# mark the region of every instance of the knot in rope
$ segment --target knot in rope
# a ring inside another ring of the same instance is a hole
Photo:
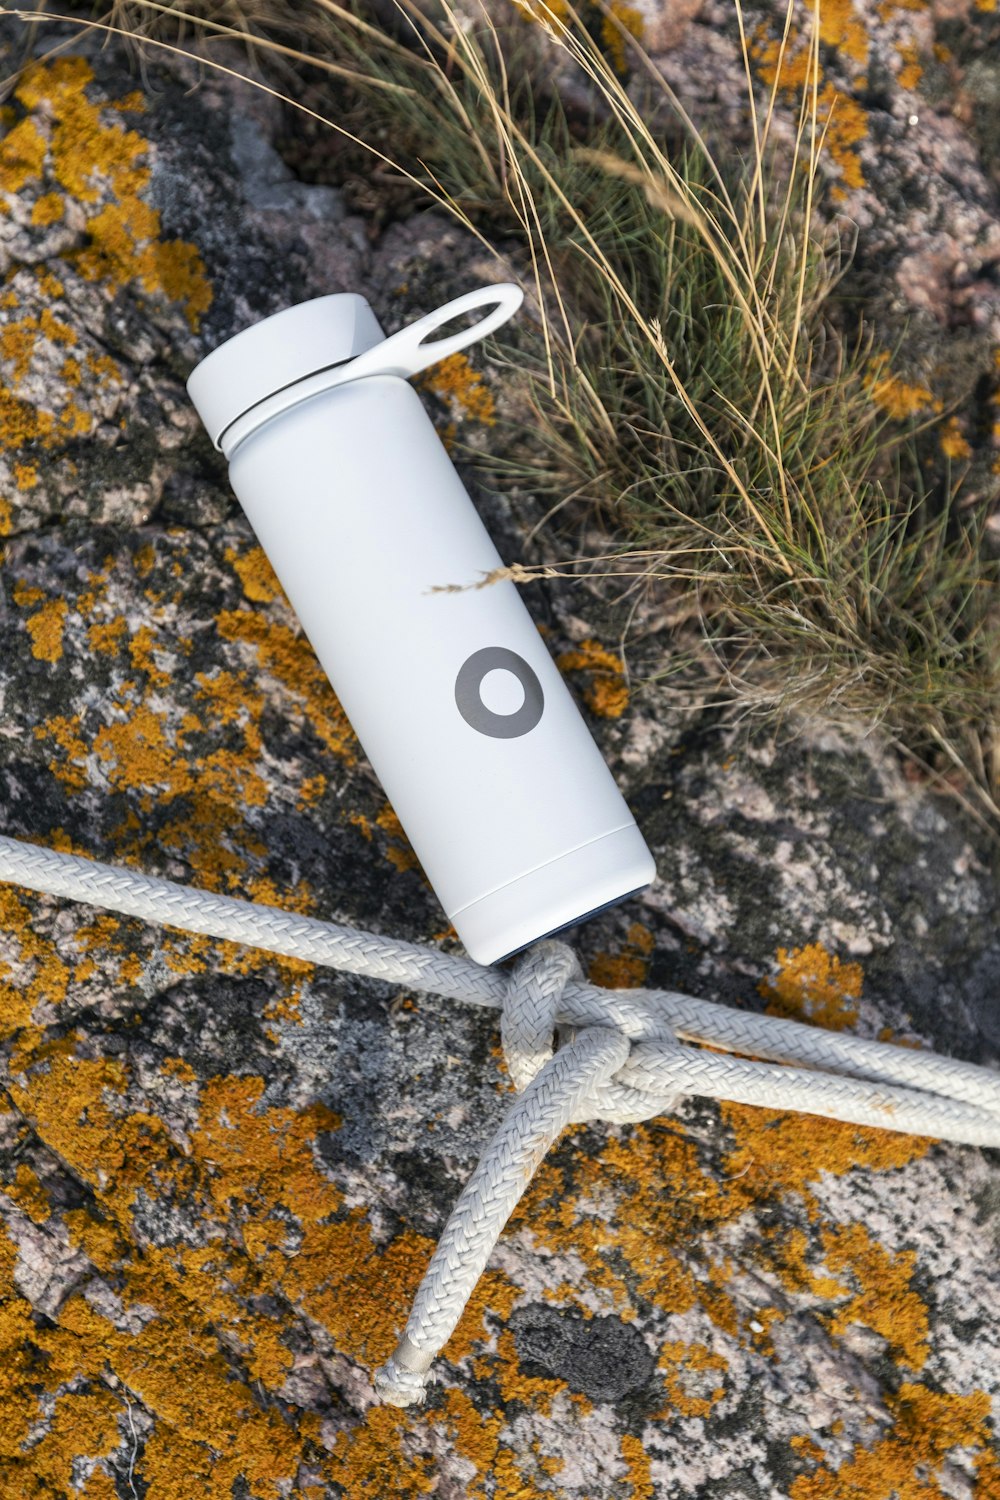
[[[417,1294],[403,1339],[374,1379],[382,1399],[401,1406],[421,1400],[431,1361],[451,1335],[504,1225],[546,1152],[567,1125],[590,1120],[633,1123],[673,1109],[679,1097],[691,1095],[813,1115],[981,1146],[1000,1147],[1000,1073],[963,1060],[722,1005],[669,989],[607,989],[585,982],[573,951],[558,940],[541,940],[508,971],[480,966],[467,957],[195,888],[0,835],[0,880],[149,921],[502,1011],[504,1049],[517,1093],[459,1200]]]
[[[623,1022],[635,1012],[627,1003],[616,1017],[614,992],[605,992],[606,1024],[557,1024],[568,984],[584,979],[577,955],[564,943],[551,939],[541,941],[519,958],[511,971],[502,1004],[501,1035],[504,1056],[518,1095],[457,1203],[417,1293],[404,1334],[392,1356],[375,1374],[376,1391],[385,1402],[402,1407],[421,1402],[431,1361],[451,1335],[503,1227],[548,1150],[566,1126],[594,1120],[635,1124],[672,1108],[678,1096],[650,1083],[640,1088],[618,1079],[633,1050]]]
[[[565,1025],[557,1027],[556,1019],[567,982],[584,979],[578,957],[568,945],[556,939],[544,939],[519,958],[512,969],[501,1016],[501,1040],[505,1061],[516,1090],[521,1094],[555,1054],[557,1037],[564,1046],[594,1031],[594,1045],[615,1033],[622,1036],[621,1017],[616,1017],[613,992],[606,992],[607,1026],[582,1027]],[[574,1123],[596,1120],[621,1124],[639,1123],[673,1109],[681,1095],[621,1081],[613,1074],[604,1082],[595,1082]],[[615,1075],[629,1059],[629,1046],[607,1055],[624,1054]]]

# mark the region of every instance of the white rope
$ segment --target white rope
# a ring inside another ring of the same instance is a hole
[[[427,1370],[455,1327],[493,1246],[546,1151],[567,1124],[595,1119],[633,1123],[671,1110],[680,1096],[690,1094],[811,1114],[970,1144],[1000,1146],[1000,1073],[930,1052],[875,1042],[757,1013],[737,1011],[672,991],[602,989],[584,981],[574,952],[556,939],[537,943],[508,972],[477,965],[465,957],[223,896],[0,836],[0,881],[208,936],[499,1009],[505,1058],[519,1094],[458,1201],[419,1290],[403,1338],[374,1381],[382,1399],[401,1406],[422,1399]],[[698,1041],[725,1052],[755,1054],[765,1062],[698,1049]]]

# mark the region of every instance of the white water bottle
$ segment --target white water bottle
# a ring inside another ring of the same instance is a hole
[[[450,921],[473,959],[489,964],[646,886],[655,876],[655,863],[576,705],[512,582],[452,592],[434,590],[439,585],[476,583],[503,563],[408,377],[492,331],[516,311],[524,294],[505,283],[466,294],[388,339],[361,295],[335,294],[296,305],[249,327],[210,353],[191,374],[187,389],[214,443],[228,457],[232,485]],[[434,340],[432,334],[462,313],[493,309],[472,327]]]

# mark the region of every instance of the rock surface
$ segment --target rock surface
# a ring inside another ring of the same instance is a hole
[[[0,886],[2,963],[0,1496],[146,1498],[421,1495],[639,1500],[663,1496],[881,1500],[891,1493],[987,1500],[998,1494],[1000,1154],[704,1101],[640,1127],[588,1127],[566,1134],[529,1189],[443,1360],[425,1412],[403,1413],[375,1405],[369,1374],[391,1349],[436,1237],[508,1098],[493,1018],[476,1011]],[[397,226],[373,244],[333,190],[295,182],[274,150],[275,113],[256,91],[152,57],[142,90],[119,53],[73,42],[34,67],[9,99],[0,148],[5,319],[0,334],[3,560],[0,760],[7,834],[419,941],[455,946],[443,915],[234,499],[182,390],[186,371],[219,340],[283,305],[333,290],[365,289],[389,329],[497,268],[433,214]],[[707,712],[691,715],[655,685],[631,693],[616,647],[623,619],[578,580],[531,585],[526,595],[658,859],[656,885],[569,935],[596,983],[665,985],[989,1063],[1000,1061],[1000,897],[993,844],[978,823],[871,746],[820,735],[764,739]],[[503,399],[502,377],[478,358],[433,395],[440,421],[469,431]],[[479,499],[502,552],[514,561],[538,512],[525,493]],[[651,634],[629,650],[639,680],[659,649]]]

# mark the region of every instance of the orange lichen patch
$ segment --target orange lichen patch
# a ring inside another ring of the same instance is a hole
[[[95,418],[71,399],[57,415],[57,435],[60,440],[89,433],[95,425]]]
[[[307,640],[289,627],[271,622],[255,612],[242,609],[222,612],[215,617],[218,630],[223,639],[242,644],[253,650],[261,667],[279,681],[288,693],[299,702],[310,725],[328,748],[348,765],[354,765],[356,740],[348,720]]]
[[[358,827],[365,839],[370,842],[373,836],[370,820],[363,814],[359,812],[353,812],[348,814],[347,821],[354,826]]]
[[[53,774],[72,792],[87,784],[89,763],[96,762],[114,788],[140,796],[140,808],[177,801],[180,816],[159,828],[160,845],[181,852],[191,865],[200,884],[213,889],[241,879],[247,855],[267,852],[245,827],[246,808],[264,806],[269,790],[259,767],[263,744],[257,722],[263,707],[263,696],[251,688],[248,673],[197,674],[194,696],[206,707],[202,718],[188,710],[180,714],[154,696],[145,702],[139,692],[154,694],[170,684],[175,642],[154,625],[144,624],[131,636],[121,617],[96,622],[88,631],[90,648],[125,661],[137,676],[118,682],[100,711],[105,722],[85,727],[80,718],[53,717],[35,727],[36,737],[53,741],[59,752],[49,764]],[[130,813],[116,830],[121,856],[139,861],[151,836]],[[199,742],[195,752],[185,748],[188,735],[236,725],[243,743],[214,749]],[[96,588],[78,601],[81,616],[97,610],[105,581],[95,574]],[[29,591],[14,594],[20,603],[28,603]],[[41,615],[46,621],[54,606],[46,605]],[[39,638],[51,650],[51,637]]]
[[[975,1454],[979,1480],[975,1493],[984,1500],[997,1494],[996,1483],[1000,1475],[990,1449],[990,1399],[985,1390],[964,1394],[934,1392],[919,1384],[905,1382],[896,1394],[886,1397],[886,1404],[893,1419],[893,1428],[870,1448],[859,1447],[836,1471],[824,1464],[810,1474],[797,1477],[790,1487],[790,1500],[879,1500],[891,1494],[902,1500],[932,1500],[952,1492],[938,1484],[934,1476],[951,1451],[959,1447]]]
[[[11,366],[11,377],[15,384],[23,380],[29,369],[38,337],[43,332],[41,318],[33,313],[7,324],[0,331],[0,359]]]
[[[111,1271],[127,1253],[127,1245],[118,1229],[108,1221],[96,1218],[83,1208],[65,1211],[63,1218],[71,1242],[86,1255],[97,1270]]]
[[[262,548],[257,546],[242,554],[230,546],[224,553],[225,561],[231,564],[239,577],[246,597],[255,602],[268,603],[283,595],[280,584]]]
[[[14,604],[39,604],[45,597],[45,589],[29,585],[20,579],[16,579],[10,592]]]
[[[556,664],[562,672],[582,672],[588,675],[583,695],[588,707],[599,716],[609,718],[619,717],[629,705],[629,691],[624,679],[624,667],[620,657],[605,648],[595,639],[587,638],[574,649],[560,654],[556,659]]]
[[[407,870],[420,868],[419,861],[409,842],[396,813],[387,802],[376,816],[375,823],[387,836],[389,841],[385,848],[385,856],[401,874]]]
[[[69,792],[81,791],[88,783],[87,762],[89,747],[79,732],[81,727],[79,714],[69,717],[60,715],[52,716],[34,727],[33,734],[36,739],[50,739],[61,753],[49,761],[49,770]]]
[[[26,117],[13,125],[0,142],[0,191],[12,194],[19,193],[27,183],[41,176],[47,153],[47,140],[34,120]]]
[[[589,1286],[608,1295],[617,1309],[627,1308],[628,1302],[619,1267],[622,1262],[629,1267],[640,1295],[665,1312],[682,1313],[700,1303],[729,1323],[729,1311],[715,1286],[697,1276],[688,1261],[688,1249],[706,1223],[723,1216],[724,1197],[700,1169],[695,1145],[680,1134],[657,1125],[639,1125],[626,1140],[608,1140],[598,1160],[579,1152],[572,1155],[572,1191],[563,1168],[551,1156],[543,1162],[511,1222],[529,1224],[536,1242],[554,1252],[573,1255],[583,1260]],[[580,1208],[581,1202],[600,1203],[607,1192],[607,1182],[614,1182],[617,1204],[613,1223],[596,1220]],[[575,1286],[561,1288],[564,1297],[576,1301]]]
[[[194,783],[191,769],[186,760],[169,741],[165,733],[164,719],[144,704],[137,704],[127,720],[102,727],[94,737],[93,750],[104,766],[111,785],[122,790],[139,789],[175,797],[190,791]]]
[[[297,806],[301,809],[314,805],[323,797],[328,785],[327,777],[321,773],[317,773],[317,775],[304,779],[299,788],[297,799]]]
[[[852,0],[824,0],[818,8],[821,41],[827,45],[836,48],[843,54],[862,66],[867,62],[869,51],[868,35],[864,23],[855,12]]]
[[[44,267],[36,267],[35,272],[36,283],[40,296],[50,301],[55,301],[64,295],[64,284],[50,271]]]
[[[104,604],[110,581],[110,574],[116,563],[114,556],[110,554],[104,559],[104,572],[90,571],[87,577],[88,588],[77,597],[77,610],[83,618],[89,617],[99,606]]]
[[[503,1421],[498,1412],[484,1413],[479,1410],[466,1392],[450,1386],[443,1394],[443,1410],[432,1418],[436,1429],[442,1430],[457,1454],[471,1462],[481,1480],[470,1493],[478,1495],[482,1493],[482,1478],[496,1471]]]
[[[926,1304],[910,1287],[917,1254],[911,1250],[892,1255],[872,1237],[862,1223],[823,1229],[824,1261],[834,1273],[843,1275],[858,1286],[854,1296],[827,1319],[831,1333],[843,1335],[852,1324],[864,1325],[885,1338],[896,1362],[915,1370],[921,1369],[927,1359],[929,1330]]]
[[[708,1415],[726,1393],[720,1378],[729,1368],[726,1358],[702,1343],[687,1343],[677,1340],[668,1340],[662,1345],[658,1361],[659,1366],[666,1374],[665,1385],[669,1401],[654,1415],[660,1420],[675,1415],[687,1417]]]
[[[768,1192],[796,1192],[811,1202],[808,1186],[825,1171],[841,1176],[858,1166],[877,1171],[902,1166],[925,1155],[933,1143],[927,1138],[848,1124],[809,1115],[791,1114],[727,1103],[720,1106],[723,1119],[734,1132],[735,1144],[726,1157],[725,1170],[739,1178],[732,1186],[748,1205]]]
[[[794,1434],[789,1439],[789,1446],[801,1456],[816,1462],[821,1461],[823,1457],[823,1450],[812,1438],[804,1434]]]
[[[648,1453],[642,1445],[642,1441],[630,1433],[622,1433],[622,1457],[625,1461],[625,1482],[631,1485],[631,1500],[654,1500],[655,1493]]]
[[[0,536],[9,536],[12,531],[12,523],[13,517],[11,503],[4,498],[0,498]]]
[[[18,1163],[13,1182],[3,1183],[3,1190],[16,1205],[36,1223],[44,1223],[49,1217],[51,1212],[48,1197],[42,1184],[34,1171],[26,1163]]]
[[[339,1117],[318,1103],[301,1113],[285,1108],[260,1108],[265,1080],[256,1076],[209,1079],[202,1089],[198,1128],[192,1139],[193,1150],[205,1160],[208,1192],[216,1212],[227,1213],[237,1206],[253,1208],[283,1205],[313,1224],[339,1209],[342,1199],[337,1189],[318,1174],[311,1146],[318,1132],[339,1129]]]
[[[100,654],[117,655],[121,645],[128,632],[127,622],[123,616],[109,621],[92,625],[88,629],[87,635],[89,650]]]
[[[926,386],[906,382],[889,372],[889,354],[883,351],[872,358],[864,381],[865,387],[874,403],[897,421],[903,421],[924,411],[940,411],[943,405]]]
[[[189,322],[195,330],[212,296],[197,249],[185,241],[160,239],[160,213],[142,198],[152,175],[146,164],[150,144],[136,131],[125,128],[113,114],[134,111],[134,103],[90,102],[85,91],[94,78],[89,62],[80,56],[33,63],[24,72],[13,97],[31,113],[11,129],[0,146],[0,188],[19,193],[30,182],[52,180],[81,206],[102,205],[87,217],[88,244],[69,255],[83,276],[104,282],[113,290],[131,283],[182,304]],[[53,222],[65,209],[61,193],[51,190],[40,195],[34,208],[42,223]]]
[[[166,686],[171,682],[171,674],[157,664],[155,654],[158,648],[162,653],[164,649],[156,639],[149,625],[143,625],[128,639],[127,646],[133,667],[146,675],[147,684],[151,687]]]
[[[421,384],[448,404],[460,418],[490,426],[495,424],[495,406],[492,394],[479,373],[474,370],[465,354],[457,353],[439,363],[421,378]]]
[[[602,10],[600,37],[605,52],[618,72],[624,75],[628,65],[628,46],[624,33],[641,41],[645,33],[644,21],[641,11],[622,0],[609,0],[606,10]]]
[[[44,307],[39,314],[38,322],[41,330],[52,342],[70,345],[77,343],[77,336],[73,329],[53,313],[50,307]]]
[[[138,575],[143,578],[147,577],[154,567],[156,559],[156,552],[152,544],[147,543],[135,551],[132,556],[133,567]]]
[[[827,1299],[841,1297],[846,1288],[834,1277],[813,1269],[809,1237],[803,1229],[794,1226],[785,1232],[777,1233],[771,1237],[771,1257],[774,1264],[779,1267],[783,1283],[789,1290],[806,1291],[815,1296]]]
[[[161,1066],[161,1070],[166,1076],[177,1079],[184,1083],[190,1084],[196,1082],[197,1075],[192,1067],[183,1058],[177,1057],[165,1058]]]
[[[613,955],[603,951],[596,953],[588,966],[588,976],[592,983],[609,988],[628,988],[639,987],[645,982],[649,959],[655,940],[650,930],[641,923],[635,922],[630,927],[621,953]]]
[[[200,1479],[199,1493],[214,1500],[229,1496],[238,1475],[262,1498],[289,1493],[303,1458],[302,1440],[277,1409],[261,1409],[259,1396],[235,1374],[225,1350],[238,1347],[257,1390],[279,1390],[293,1357],[277,1324],[250,1311],[245,1302],[273,1286],[236,1239],[199,1249],[183,1245],[148,1248],[124,1265],[124,1298],[147,1311],[141,1333],[121,1335],[77,1296],[62,1307],[58,1327],[29,1335],[46,1359],[44,1383],[33,1371],[18,1412],[23,1432],[37,1419],[39,1391],[109,1369],[155,1415],[156,1427],[137,1468],[159,1500],[172,1500]],[[204,1220],[217,1225],[243,1223],[243,1241],[281,1259],[288,1224],[270,1215],[290,1215],[306,1229],[339,1209],[340,1196],[318,1170],[312,1147],[317,1132],[338,1126],[337,1117],[318,1106],[302,1112],[260,1108],[263,1079],[210,1079],[203,1091],[199,1126],[187,1157],[145,1117],[123,1114],[114,1106],[126,1079],[113,1064],[72,1057],[56,1046],[35,1067],[16,1101],[32,1119],[40,1136],[91,1184],[108,1223],[74,1210],[72,1233],[99,1262],[128,1249],[131,1195],[139,1183],[155,1196],[176,1181],[202,1201]],[[12,1481],[41,1471],[50,1459],[107,1451],[80,1440],[71,1448],[63,1431],[58,1444],[47,1435],[12,1472]],[[19,1369],[9,1356],[27,1343],[25,1321],[15,1314],[0,1381]],[[326,1259],[321,1271],[324,1286],[353,1264]],[[300,1281],[309,1284],[292,1241],[288,1246]],[[115,1237],[115,1224],[125,1231],[124,1243]],[[270,1222],[276,1233],[259,1235]]]
[[[376,1406],[367,1412],[363,1422],[338,1434],[333,1455],[333,1473],[349,1486],[346,1492],[352,1496],[383,1500],[388,1496],[414,1496],[433,1493],[438,1487],[439,1477],[435,1458],[420,1441],[419,1435],[411,1433],[407,1413],[387,1406]]]
[[[58,440],[55,435],[56,417],[52,412],[36,407],[14,395],[11,391],[0,388],[0,447],[11,449],[21,448],[31,442],[39,442],[45,447],[54,447]]]
[[[31,221],[34,226],[45,226],[57,222],[62,219],[65,213],[65,202],[59,193],[54,192],[40,196],[32,207]]]
[[[65,600],[57,599],[48,602],[35,614],[27,618],[25,623],[32,640],[32,653],[35,658],[43,661],[54,662],[61,658],[63,650],[63,630],[68,608]]]
[[[262,694],[253,690],[245,674],[230,672],[222,668],[214,668],[211,673],[198,672],[193,679],[197,685],[195,697],[203,707],[205,721],[213,725],[229,725],[254,724],[262,712],[264,699]]]
[[[819,1251],[811,1253],[806,1233],[797,1227],[773,1236],[772,1259],[780,1269],[783,1282],[790,1290],[802,1290],[840,1305],[822,1316],[832,1336],[843,1336],[854,1323],[867,1327],[885,1338],[895,1362],[919,1371],[927,1359],[929,1330],[927,1307],[911,1286],[917,1256],[911,1250],[893,1254],[872,1238],[863,1224],[821,1226]],[[818,1260],[826,1267],[826,1272],[813,1269]]]
[[[973,450],[962,432],[958,416],[951,416],[943,425],[940,437],[940,442],[943,453],[951,460],[962,460],[970,458]]]
[[[628,4],[626,0],[611,0],[605,7],[594,0],[584,0],[583,4],[577,7],[577,13],[591,34],[599,38],[603,50],[619,73],[625,74],[628,67],[628,45],[623,32],[641,41],[645,33],[644,18],[640,10]],[[569,28],[572,10],[565,0],[515,0],[518,11],[558,40]]]
[[[810,100],[814,87],[816,92],[816,138],[823,138],[824,150],[836,168],[843,187],[834,190],[834,196],[843,196],[844,189],[862,187],[865,181],[857,146],[868,134],[867,116],[856,100],[840,91],[829,81],[816,74],[812,51],[792,29],[783,50],[781,41],[762,23],[751,40],[750,51],[761,80],[784,102],[795,105],[805,96]],[[853,7],[838,0],[831,8],[830,19],[821,20],[821,37],[841,46],[842,52],[849,56],[857,52],[862,43],[852,28]]]
[[[768,1002],[767,1013],[809,1022],[833,1030],[847,1029],[857,1021],[858,1009],[847,1002],[860,998],[863,976],[861,965],[843,962],[828,953],[821,943],[814,943],[798,949],[777,951],[778,975],[761,981],[758,987],[759,994]]]
[[[918,59],[919,54],[916,43],[910,42],[901,45],[897,48],[902,64],[897,75],[897,81],[902,89],[912,90],[917,87],[923,75],[923,71]]]
[[[553,18],[561,23],[567,22],[571,11],[566,0],[516,0],[517,7],[528,19],[545,24],[550,24]]]
[[[39,479],[38,469],[34,464],[15,462],[12,466],[15,482],[19,490],[27,491],[37,486]]]

